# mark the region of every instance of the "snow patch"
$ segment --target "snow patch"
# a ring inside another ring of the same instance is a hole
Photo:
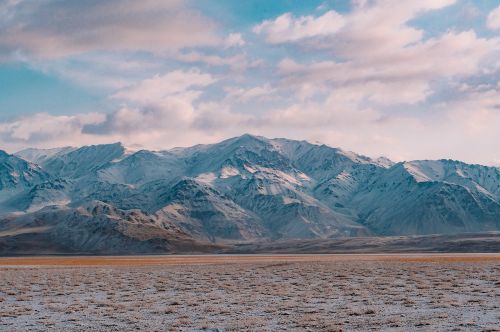
[[[301,173],[297,173],[299,174],[297,175],[299,179],[300,179],[307,182],[311,182],[312,180],[311,178],[304,173],[300,172]]]
[[[212,172],[208,172],[210,173],[203,173],[197,176],[195,179],[200,182],[207,184],[212,184],[217,178],[217,176]]]
[[[245,164],[244,166],[245,170],[252,174],[257,172],[258,170],[255,168],[249,165]]]
[[[30,206],[27,211],[29,213],[35,212],[40,210],[46,207],[51,206],[65,206],[71,203],[71,201],[67,199],[61,199],[63,200],[59,200],[47,201],[40,204],[35,204]]]
[[[296,203],[300,203],[300,200],[293,198],[285,196],[283,196],[283,203],[286,205]]]
[[[239,170],[233,167],[225,166],[221,171],[220,179],[225,179],[231,177],[236,176],[240,174]]]
[[[441,161],[431,161],[425,160],[427,161],[416,161],[408,162],[404,164],[405,169],[419,182],[423,182],[432,181],[442,180],[445,175],[445,170]]]
[[[348,172],[344,170],[336,176],[336,179],[342,182],[347,182],[351,180],[351,174]]]
[[[405,162],[404,167],[409,174],[412,175],[417,182],[427,182],[432,180],[420,169],[415,165],[407,163],[406,164]]]

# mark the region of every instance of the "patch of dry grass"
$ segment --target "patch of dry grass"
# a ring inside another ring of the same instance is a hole
[[[489,259],[453,259],[440,257],[429,260],[404,257],[355,259],[351,256],[342,256],[338,259],[326,256],[301,256],[295,260],[292,256],[278,256],[273,262],[268,255],[261,259],[246,257],[240,264],[226,257],[209,259],[203,264],[198,256],[191,256],[193,264],[180,263],[176,260],[161,265],[152,257],[154,264],[115,264],[87,266],[83,264],[50,266],[26,267],[4,267],[0,269],[0,330],[94,330],[99,328],[109,330],[175,330],[186,331],[215,328],[225,331],[293,331],[392,330],[490,330],[497,325],[499,308],[498,276],[500,272],[500,261]]]

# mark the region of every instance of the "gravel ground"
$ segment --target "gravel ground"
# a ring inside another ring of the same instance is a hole
[[[123,331],[136,330],[145,331],[345,331],[355,330],[432,331],[500,331],[500,260],[451,261],[360,260],[310,261],[271,261],[200,265],[138,266],[0,266],[0,331],[80,331]]]

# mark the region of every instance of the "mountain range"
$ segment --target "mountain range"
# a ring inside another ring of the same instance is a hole
[[[69,147],[46,150],[40,149],[27,149],[11,155],[0,150],[0,253],[51,252],[113,253],[134,252],[177,252],[187,248],[215,248],[230,243],[247,243],[295,240],[321,240],[360,237],[474,233],[500,230],[500,169],[450,160],[424,160],[394,163],[386,158],[375,159],[323,145],[285,139],[271,139],[247,134],[215,144],[172,149],[165,151],[129,151],[121,143],[80,147]]]

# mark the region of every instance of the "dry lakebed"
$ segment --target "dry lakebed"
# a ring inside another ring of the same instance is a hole
[[[500,254],[362,254],[358,255],[240,255],[75,257],[22,257],[0,258],[0,331],[255,331],[379,331],[500,331]]]

